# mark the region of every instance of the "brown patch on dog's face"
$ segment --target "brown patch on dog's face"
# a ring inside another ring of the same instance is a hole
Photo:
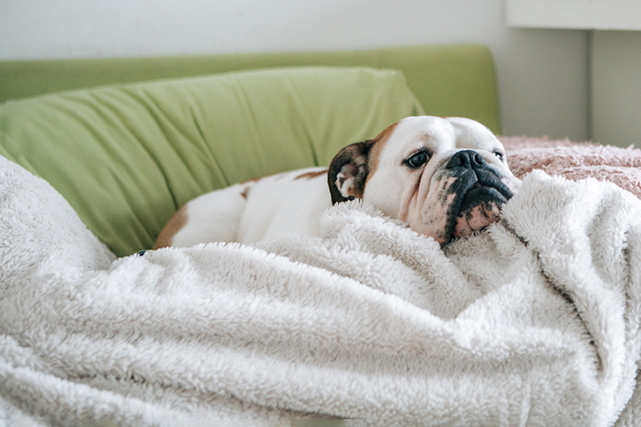
[[[398,124],[398,122],[388,127],[382,132],[374,139],[374,144],[371,148],[369,152],[367,164],[368,164],[368,174],[366,179],[366,183],[370,178],[376,171],[379,163],[380,155],[385,145],[389,139],[394,130]]]
[[[318,177],[327,174],[328,170],[329,169],[323,169],[325,170],[307,172],[302,174],[295,177],[294,180],[305,179],[310,179]]]
[[[186,206],[184,206],[178,210],[166,225],[161,232],[158,237],[158,238],[153,247],[154,250],[162,248],[171,246],[174,237],[185,225],[187,221],[187,212]]]

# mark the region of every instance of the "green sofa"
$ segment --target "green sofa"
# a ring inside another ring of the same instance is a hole
[[[501,132],[495,70],[489,49],[480,45],[455,45],[447,46],[420,46],[358,51],[277,53],[188,57],[0,62],[0,154],[46,180],[67,199],[89,229],[120,257],[151,247],[164,224],[179,207],[199,194],[259,176],[302,167],[328,164],[335,152],[349,143],[371,138],[398,119],[409,115],[466,116],[480,121],[497,133]]]

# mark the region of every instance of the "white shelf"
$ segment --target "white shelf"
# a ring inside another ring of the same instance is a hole
[[[507,24],[512,27],[549,28],[574,29],[616,30],[641,30],[641,0],[506,0]]]

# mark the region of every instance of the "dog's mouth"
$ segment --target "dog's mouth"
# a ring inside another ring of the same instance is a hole
[[[469,170],[457,179],[456,194],[447,211],[447,220],[445,232],[445,243],[449,243],[454,238],[466,237],[477,231],[481,230],[500,219],[500,214],[503,207],[514,194],[501,180],[494,172],[487,170]]]

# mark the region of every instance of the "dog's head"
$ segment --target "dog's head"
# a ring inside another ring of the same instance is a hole
[[[432,237],[443,245],[455,237],[464,237],[498,220],[502,206],[517,192],[520,182],[509,170],[502,144],[486,127],[470,119],[422,116],[406,118],[387,128],[374,139],[349,145],[335,156],[329,168],[328,181],[333,204],[359,197],[391,217],[405,221],[415,231]]]

